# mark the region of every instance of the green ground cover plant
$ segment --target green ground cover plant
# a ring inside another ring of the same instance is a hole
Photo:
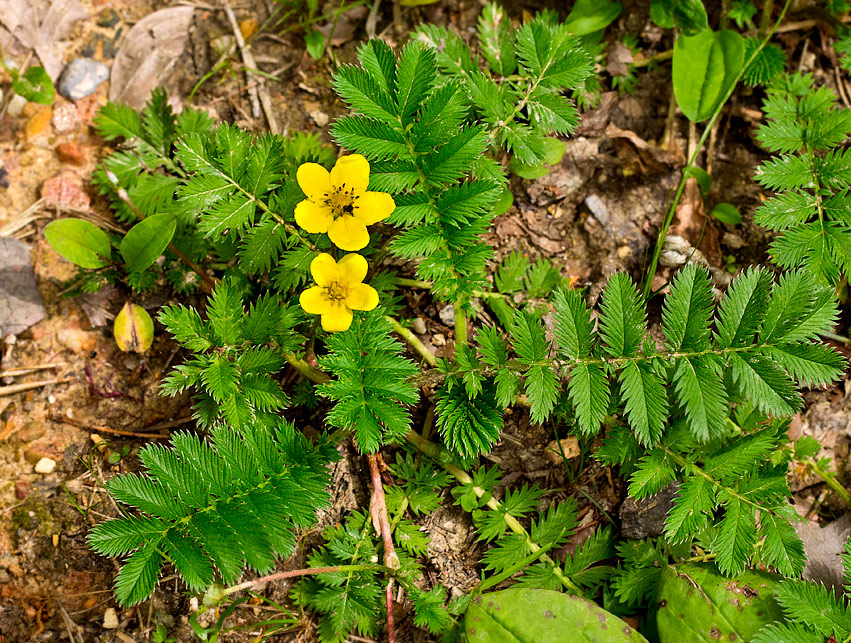
[[[149,599],[167,566],[213,609],[262,582],[303,576],[290,593],[294,605],[320,615],[320,641],[393,633],[393,588],[402,587],[419,626],[446,640],[479,640],[497,627],[480,595],[510,581],[513,588],[492,595],[509,606],[544,600],[554,612],[607,619],[642,611],[653,616],[659,593],[682,598],[673,578],[705,571],[705,586],[770,568],[782,615],[804,623],[770,625],[753,640],[780,641],[781,632],[848,635],[843,621],[825,624],[825,613],[845,611],[826,594],[797,580],[806,561],[786,480],[789,463],[814,455],[787,438],[788,420],[803,408],[802,389],[827,387],[843,376],[845,358],[819,339],[838,322],[835,284],[846,271],[844,139],[851,130],[833,95],[800,76],[782,76],[770,85],[759,141],[780,156],[762,165],[755,179],[777,193],[755,214],[759,223],[780,232],[772,257],[784,273],[757,266],[742,270],[717,303],[709,271],[689,263],[672,278],[659,308],[650,287],[664,238],[701,145],[730,95],[762,54],[769,35],[750,45],[732,30],[711,31],[700,2],[654,2],[656,21],[683,29],[673,52],[673,86],[683,114],[708,125],[685,169],[642,285],[623,272],[611,277],[597,303],[567,285],[551,264],[510,254],[488,279],[494,251],[482,239],[506,201],[507,171],[529,178],[557,161],[580,116],[568,93],[593,87],[593,39],[619,14],[619,3],[578,3],[565,23],[547,11],[516,27],[495,3],[483,9],[473,49],[450,30],[423,24],[397,52],[379,38],[360,45],[356,63],[336,66],[332,85],[349,110],[329,128],[343,155],[305,135],[253,134],[189,108],[175,116],[160,89],[140,114],[121,104],[104,106],[96,123],[103,138],[122,145],[102,162],[94,181],[111,202],[121,231],[104,231],[83,220],[65,219],[47,225],[45,236],[58,252],[82,268],[75,290],[89,292],[110,281],[141,292],[166,282],[178,293],[204,292],[206,306],[166,305],[156,317],[188,355],[162,382],[166,396],[191,391],[197,431],[175,434],[168,445],[146,445],[140,452],[141,471],[114,476],[106,486],[123,513],[94,527],[88,543],[103,555],[124,557],[114,593],[124,607]],[[662,537],[643,541],[617,540],[614,525],[599,526],[570,554],[560,551],[578,530],[577,500],[527,485],[501,490],[499,470],[479,466],[478,457],[499,441],[506,409],[523,406],[535,424],[559,420],[596,460],[618,469],[636,500],[678,484]],[[415,521],[451,501],[470,514],[478,539],[487,544],[479,586],[452,600],[441,584],[427,585],[420,568],[430,540]],[[370,464],[372,505],[327,528],[301,570],[273,573],[275,565],[297,551],[297,538],[328,502],[329,468],[347,438]],[[455,311],[453,356],[437,360],[400,319],[402,288],[420,288]],[[301,407],[323,408],[326,428],[312,441],[288,418]],[[409,261],[415,274],[405,278],[383,267],[387,256]],[[486,326],[476,320],[476,301],[484,301],[500,323]],[[397,452],[383,482],[375,454],[389,448]],[[434,386],[433,406],[421,420],[423,376]],[[288,389],[277,376],[289,364],[303,379]],[[665,642],[664,615],[643,634]],[[754,15],[738,2],[730,18],[746,24]],[[622,622],[606,641],[630,640],[631,629]],[[738,637],[757,628],[731,620]],[[206,630],[193,621],[198,636],[212,638],[222,629]],[[517,618],[509,627],[517,637],[529,635]],[[417,353],[419,364],[406,356],[400,336]],[[767,82],[772,74],[752,71],[751,79]],[[552,330],[542,319],[552,310]]]

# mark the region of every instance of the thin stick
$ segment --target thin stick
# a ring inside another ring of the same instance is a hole
[[[223,590],[222,595],[225,596],[250,588],[263,583],[290,578],[302,576],[326,573],[333,573],[349,571],[380,571],[384,568],[378,565],[342,565],[344,566],[322,567],[301,569],[275,573],[267,576],[238,584]]]
[[[67,362],[59,362],[54,364],[42,364],[30,367],[24,367],[16,369],[12,369],[5,371],[0,371],[0,377],[12,377],[29,374],[38,371],[60,368],[67,366]]]
[[[10,395],[29,390],[35,389],[54,384],[58,384],[70,382],[73,378],[60,379],[56,378],[52,379],[36,381],[34,382],[22,383],[0,387],[0,397]]]
[[[268,93],[263,82],[259,82],[256,86],[248,90],[253,104],[253,110],[256,109],[259,116],[259,109],[256,105],[258,101],[262,104],[263,111],[266,117],[271,132],[275,134],[280,134],[280,128],[274,113]],[[223,5],[241,53],[244,64],[251,69],[258,69],[257,64],[250,50],[246,45],[235,16],[227,0],[224,0]]]
[[[121,436],[142,438],[149,439],[167,439],[170,434],[159,434],[128,431],[97,425],[91,425],[75,419],[69,418],[54,414],[49,414],[48,419],[54,422],[70,425],[82,429],[94,432],[103,433],[107,433]]]

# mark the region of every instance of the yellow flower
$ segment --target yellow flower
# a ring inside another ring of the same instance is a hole
[[[370,311],[378,305],[378,293],[374,288],[362,282],[366,275],[368,267],[366,259],[358,254],[348,254],[337,263],[329,253],[321,253],[311,262],[310,271],[317,285],[302,292],[299,299],[301,307],[308,313],[321,315],[321,326],[326,331],[345,331],[350,327],[353,317],[353,310]]]
[[[295,207],[295,218],[298,225],[309,233],[328,233],[330,240],[338,247],[349,252],[363,249],[369,242],[367,226],[387,218],[396,207],[392,197],[385,193],[367,191],[370,168],[367,159],[358,153],[339,158],[330,172],[317,163],[304,163],[297,170],[297,182],[307,197]]]

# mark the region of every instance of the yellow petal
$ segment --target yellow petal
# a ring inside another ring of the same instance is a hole
[[[352,322],[353,318],[352,311],[341,302],[335,302],[329,311],[325,313],[321,316],[321,324],[324,331],[331,332],[335,332],[348,330]]]
[[[329,226],[333,220],[331,210],[325,205],[315,203],[309,200],[303,200],[296,205],[295,210],[295,215],[296,223],[303,229],[309,233],[316,234],[327,232]]]
[[[354,195],[358,196],[366,192],[368,186],[370,167],[366,158],[359,154],[351,154],[338,159],[330,174],[330,183],[335,187],[343,187],[355,190]]]
[[[317,201],[330,191],[331,185],[331,179],[328,170],[316,163],[304,163],[297,169],[297,182],[302,190],[308,198]]]
[[[327,294],[326,290],[322,287],[314,286],[302,292],[299,297],[299,302],[303,310],[309,314],[320,315],[327,313],[333,305]]]
[[[366,259],[358,254],[354,253],[345,255],[338,263],[337,266],[340,271],[340,280],[350,286],[362,282],[366,276],[368,269],[368,265]]]
[[[345,301],[347,307],[355,310],[368,311],[372,310],[378,305],[379,299],[377,291],[371,286],[367,284],[360,283],[350,286],[347,297]]]
[[[367,246],[369,242],[369,235],[367,231],[366,224],[362,221],[350,215],[343,215],[334,220],[328,227],[328,234],[330,239],[338,248],[348,251],[357,251]]]
[[[333,282],[339,281],[340,271],[334,258],[329,253],[321,253],[311,261],[310,271],[317,285],[322,286],[327,286]]]
[[[396,206],[392,196],[386,193],[369,191],[360,196],[354,203],[353,212],[354,216],[369,225],[385,219],[395,210]]]

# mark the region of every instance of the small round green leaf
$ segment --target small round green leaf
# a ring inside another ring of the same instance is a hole
[[[644,637],[614,615],[601,609],[591,601],[549,590],[521,588],[500,591],[479,596],[470,604],[465,617],[465,631],[469,643],[517,643],[530,641],[554,643],[648,643]]]
[[[711,187],[712,181],[711,177],[704,169],[697,166],[692,166],[685,171],[686,178],[692,177],[696,179],[702,195],[704,198]]]
[[[135,225],[127,232],[120,245],[120,251],[129,272],[139,272],[151,266],[162,253],[171,241],[174,235],[176,227],[176,218],[170,214],[158,214],[146,218]]]
[[[565,142],[553,137],[547,137],[543,139],[544,145],[544,162],[549,165],[554,165],[560,162],[566,151],[566,146]]]
[[[504,188],[500,195],[498,197],[493,207],[493,214],[496,216],[503,214],[509,210],[514,200],[513,194],[510,189]]]
[[[22,75],[15,78],[12,83],[13,90],[19,95],[29,101],[48,105],[52,104],[55,98],[55,91],[53,83],[50,77],[42,67],[30,67]]]
[[[50,245],[64,258],[83,268],[92,269],[102,268],[111,262],[111,247],[107,235],[95,225],[85,220],[73,218],[67,218],[54,221],[47,225],[44,230],[45,237]]]
[[[534,164],[527,164],[520,162],[515,156],[509,163],[509,171],[524,179],[530,180],[542,177],[549,173],[551,167],[544,163]]]
[[[781,609],[773,595],[781,576],[749,569],[736,578],[725,578],[712,564],[682,564],[674,567],[670,566],[663,570],[658,602],[657,623],[660,640],[681,643],[714,643],[718,641],[750,641],[761,627],[768,623],[785,620]]]
[[[711,211],[712,216],[723,223],[731,225],[737,225],[741,223],[742,218],[738,209],[733,205],[729,203],[719,203]]]
[[[317,30],[311,29],[305,33],[304,37],[307,51],[311,57],[318,60],[322,57],[325,47],[325,39],[323,34]]]
[[[673,77],[674,93],[678,104],[684,115],[694,122],[700,122],[709,118],[720,107],[739,74],[744,63],[744,42],[740,34],[727,30],[716,32],[707,29],[693,36],[679,36],[674,47],[673,64]]]
[[[608,2],[597,0],[577,0],[563,26],[571,33],[579,36],[590,34],[605,28],[619,16],[622,10],[622,5],[620,1]]]

